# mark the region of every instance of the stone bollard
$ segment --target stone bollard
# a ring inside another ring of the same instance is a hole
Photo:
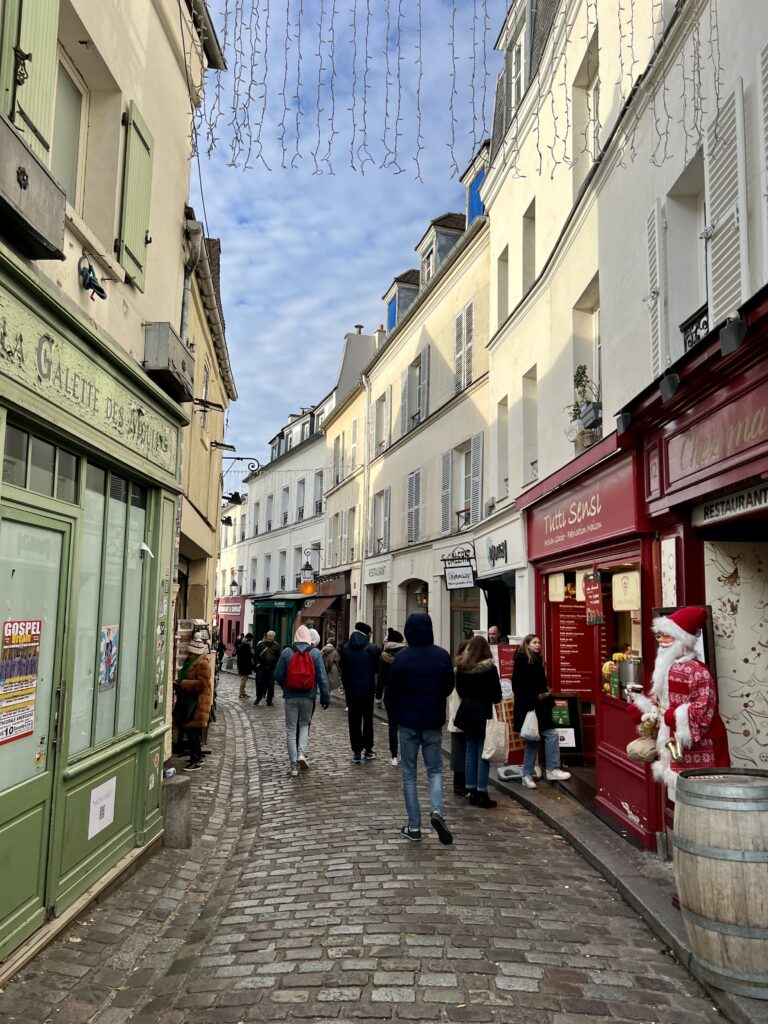
[[[191,791],[190,778],[186,776],[176,775],[169,779],[164,779],[162,783],[162,802],[164,821],[164,846],[171,848],[186,849],[192,846],[191,807]]]

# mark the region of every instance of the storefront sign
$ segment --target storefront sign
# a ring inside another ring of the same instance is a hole
[[[475,533],[475,544],[477,556],[477,574],[481,577],[495,576],[511,568],[522,567],[525,563],[525,545],[523,535],[523,520],[521,514],[517,513],[502,525],[495,524],[492,530],[484,534]]]
[[[601,625],[605,622],[602,595],[602,584],[599,572],[583,576],[583,589],[585,605],[585,619],[588,626]]]
[[[0,649],[0,745],[31,735],[34,731],[34,717],[42,620],[24,621],[8,620],[3,623],[2,642]]]
[[[242,607],[240,602],[234,602],[232,603],[219,603],[217,611],[217,615],[233,616],[237,616],[241,614]]]
[[[746,454],[752,449],[768,441],[768,381],[751,391],[700,420],[694,425],[669,439],[667,446],[667,476],[670,487],[692,475],[709,475],[702,472],[734,456]]]
[[[178,429],[140,401],[130,389],[119,382],[114,373],[99,364],[68,340],[51,332],[43,320],[0,289],[0,373],[44,398],[50,403],[92,426],[106,436],[121,443],[132,452],[175,476],[176,470]]]
[[[475,584],[474,574],[471,566],[446,566],[444,570],[444,576],[446,587],[449,591],[467,588],[472,588]]]
[[[538,559],[584,545],[601,542],[607,539],[635,531],[637,527],[632,458],[627,456],[599,472],[593,473],[558,493],[556,497],[528,508],[528,550],[530,559]]]
[[[366,561],[363,569],[365,585],[373,585],[390,581],[391,575],[392,561],[388,557],[385,561],[371,562]]]
[[[694,507],[691,516],[692,525],[701,526],[762,509],[768,508],[768,485],[761,485],[724,496]]]
[[[487,555],[489,563],[494,569],[498,561],[505,564],[508,560],[507,544],[507,540],[502,540],[497,543],[493,543],[489,538],[487,545]]]

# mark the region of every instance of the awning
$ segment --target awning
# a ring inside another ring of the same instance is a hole
[[[253,600],[252,603],[255,610],[293,609],[299,604],[299,599],[293,598],[285,599],[273,599]]]
[[[312,600],[305,603],[304,607],[300,609],[302,617],[319,617],[337,600],[335,595],[330,597],[317,597]]]

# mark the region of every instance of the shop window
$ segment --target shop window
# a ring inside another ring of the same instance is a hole
[[[58,67],[54,119],[53,145],[51,155],[51,171],[65,192],[69,204],[80,211],[82,206],[81,199],[83,171],[83,156],[86,150],[86,137],[89,97],[85,83],[62,51]]]
[[[89,464],[86,473],[80,582],[77,610],[74,678],[70,732],[70,754],[77,754],[130,730],[134,727],[137,679],[139,674],[139,647],[143,573],[140,546],[145,538],[147,498],[144,488]]]
[[[8,424],[6,428],[3,462],[3,482],[18,487],[49,497],[73,504],[78,501],[78,460],[75,455],[44,440]]]

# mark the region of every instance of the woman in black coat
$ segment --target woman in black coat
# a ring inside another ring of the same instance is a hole
[[[466,781],[471,805],[487,808],[495,807],[498,803],[489,797],[487,787],[491,764],[482,757],[487,722],[492,716],[493,705],[501,702],[502,696],[498,671],[494,663],[488,643],[483,637],[474,636],[456,660],[456,687],[461,703],[454,719],[455,725],[466,734],[467,753],[466,758]]]
[[[558,735],[553,718],[554,699],[548,685],[541,653],[541,639],[533,634],[528,634],[515,655],[512,682],[514,701],[514,731],[520,732],[527,714],[531,711],[535,711],[539,732],[545,744],[546,780],[551,781],[562,781],[570,778],[570,773],[561,770]],[[533,776],[540,740],[526,740],[522,774],[522,785],[530,789],[537,788]]]

